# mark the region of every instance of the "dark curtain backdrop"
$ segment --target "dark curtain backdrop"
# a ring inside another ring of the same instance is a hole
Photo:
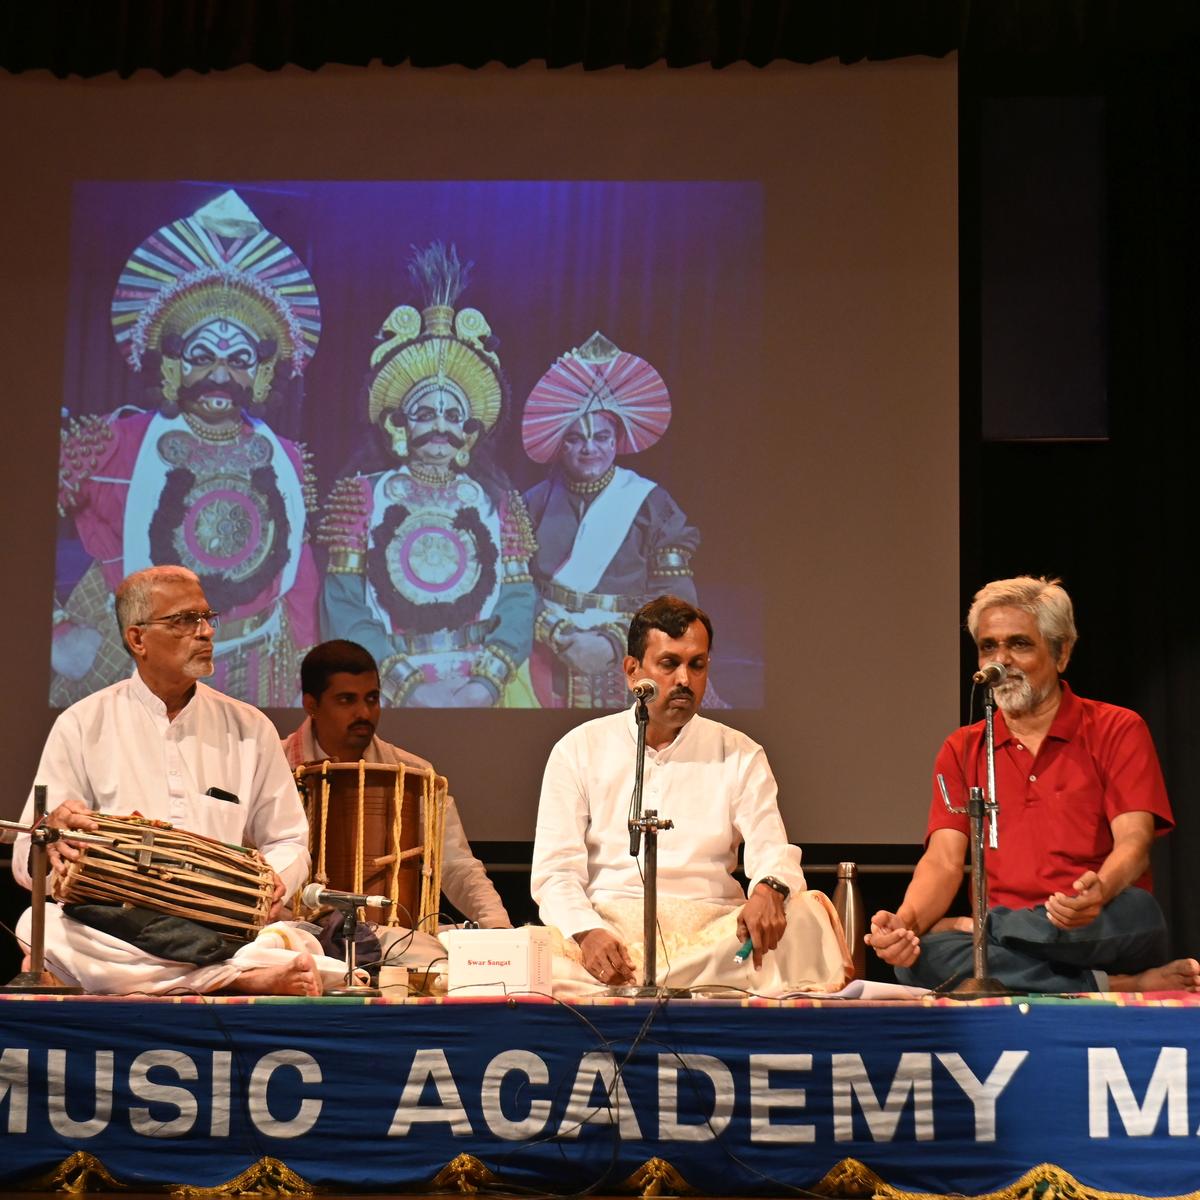
[[[962,12],[959,0],[856,0],[839,3],[785,0],[462,0],[451,7],[398,0],[40,0],[36,3],[4,5],[0,17],[0,66],[16,71],[45,67],[57,74],[87,76],[149,68],[170,75],[182,70],[215,71],[249,63],[271,71],[290,63],[314,70],[327,63],[432,66],[455,64],[476,67],[495,61],[510,66],[541,60],[554,68],[580,64],[591,70],[616,66],[642,67],[664,60],[671,66],[722,65],[744,60],[760,66],[780,57],[796,61],[883,59],[915,54],[944,55],[958,46]]]
[[[1194,680],[1200,670],[1200,641],[1191,586],[1198,507],[1194,498],[1197,390],[1191,348],[1199,343],[1196,307],[1198,146],[1196,76],[1200,7],[1191,0],[929,0],[925,2],[758,0],[541,0],[537,3],[465,3],[448,19],[438,7],[381,0],[352,4],[263,1],[42,0],[40,4],[6,5],[0,15],[0,66],[11,71],[46,69],[60,76],[260,66],[386,63],[420,65],[546,62],[549,66],[640,67],[664,60],[670,65],[871,60],[959,51],[961,88],[962,550],[964,604],[981,580],[1022,571],[1060,573],[1076,598],[1083,637],[1070,676],[1079,691],[1130,705],[1147,716],[1160,748],[1180,825],[1157,866],[1179,953],[1200,951],[1200,891],[1191,868],[1200,851],[1200,742]],[[981,443],[980,432],[978,136],[981,101],[994,95],[1097,95],[1104,103],[1109,440],[1098,443]]]
[[[965,49],[960,60],[962,404],[962,610],[981,581],[1023,572],[1060,575],[1075,599],[1080,640],[1067,675],[1079,693],[1132,707],[1146,718],[1158,744],[1178,828],[1155,851],[1156,890],[1169,914],[1176,954],[1200,953],[1200,889],[1194,869],[1200,852],[1200,713],[1193,680],[1200,668],[1200,639],[1191,580],[1199,516],[1193,458],[1199,426],[1194,347],[1200,343],[1197,315],[1197,183],[1200,178],[1200,107],[1195,68],[1195,39],[1181,24],[1175,49],[1150,52],[1151,29],[1128,26],[1128,41],[1087,39],[1059,54],[1031,38],[1023,54],[1014,46]],[[1106,215],[1101,270],[1107,285],[1107,438],[1101,441],[984,442],[980,436],[980,304],[988,282],[980,266],[980,111],[997,96],[1093,95],[1102,100],[1104,133],[1100,154]],[[1148,6],[1148,17],[1166,12],[1166,6]]]
[[[1169,52],[1195,39],[1200,26],[1200,8],[1190,0],[500,0],[461,0],[451,8],[390,0],[41,0],[0,6],[0,67],[15,71],[46,68],[59,75],[129,74],[144,67],[169,75],[184,70],[210,71],[252,64],[271,71],[290,63],[314,70],[325,64],[409,63],[416,66],[546,63],[552,67],[643,67],[661,60],[678,67],[708,63],[718,68],[740,60],[761,66],[778,59],[799,62],[880,60],[920,54],[938,56],[971,47],[1023,57],[1031,53],[1104,58],[1122,54]]]

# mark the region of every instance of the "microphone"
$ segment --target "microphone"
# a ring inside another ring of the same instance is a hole
[[[326,905],[338,908],[377,907],[391,907],[392,901],[386,896],[358,894],[323,888],[319,883],[315,882],[306,886],[301,893],[300,900],[303,905],[313,908]]]
[[[973,684],[984,684],[991,687],[1003,684],[1007,677],[1007,669],[1001,664],[994,661],[986,664],[973,674],[972,679]]]
[[[634,695],[639,701],[646,702],[652,701],[658,693],[658,688],[655,682],[648,678],[643,678],[632,685],[632,691]]]

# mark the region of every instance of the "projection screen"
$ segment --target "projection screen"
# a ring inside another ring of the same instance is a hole
[[[708,715],[739,725],[768,748],[794,840],[846,844],[919,840],[933,752],[955,721],[958,658],[956,125],[954,63],[910,62],[837,67],[621,72],[338,70],[63,82],[36,75],[0,79],[8,122],[0,137],[19,186],[6,195],[4,529],[11,571],[4,640],[14,671],[3,697],[15,812],[33,779],[41,742],[57,709],[130,671],[111,622],[111,588],[126,570],[168,560],[194,566],[220,612],[217,686],[268,710],[284,734],[300,720],[296,661],[315,639],[344,636],[423,668],[418,686],[397,687],[380,734],[432,759],[448,777],[473,838],[528,840],[546,751],[568,727],[620,702],[619,676],[575,670],[553,629],[580,594],[645,591],[637,572],[705,607],[716,625]],[[231,381],[204,394],[246,416],[234,441],[208,438],[188,383],[218,361]],[[439,413],[402,400],[418,359],[438,353]],[[452,452],[452,503],[424,504],[422,463]],[[485,693],[464,689],[466,655],[491,644],[501,667]],[[607,487],[572,546],[587,469]],[[347,511],[376,530],[360,561],[346,546]],[[581,623],[613,642],[625,614],[594,609]],[[439,630],[471,627],[474,647],[450,644]],[[449,441],[422,442],[423,419],[449,429]],[[221,322],[204,323],[220,290],[229,297]]]

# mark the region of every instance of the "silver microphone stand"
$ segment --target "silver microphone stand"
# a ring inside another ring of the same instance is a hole
[[[341,909],[343,916],[342,932],[345,940],[346,983],[325,989],[323,995],[337,997],[378,997],[383,994],[379,988],[367,985],[356,984],[356,934],[358,922],[358,905],[350,904]]]
[[[987,847],[998,850],[997,803],[995,794],[994,723],[995,703],[992,686],[984,688],[985,757],[987,788],[969,787],[967,808],[952,806],[942,775],[936,776],[946,810],[956,815],[968,814],[970,826],[970,857],[972,908],[973,963],[972,976],[958,984],[946,994],[952,998],[965,999],[1013,994],[1012,990],[988,974],[987,934],[988,894],[985,858],[984,823],[988,824]]]
[[[643,809],[642,804],[646,733],[649,716],[646,698],[639,696],[635,708],[637,735],[634,784],[628,826],[630,837],[630,855],[636,858],[639,854],[641,838],[646,837],[643,873],[644,894],[643,903],[644,965],[642,985],[620,985],[606,988],[606,994],[628,998],[649,998],[689,994],[686,989],[669,989],[657,986],[657,840],[659,831],[673,828],[673,820],[657,818],[657,810]]]
[[[45,928],[46,884],[48,869],[48,844],[68,837],[70,841],[111,846],[114,839],[103,835],[43,826],[46,814],[47,798],[46,785],[34,786],[33,824],[29,826],[1,819],[0,828],[30,835],[31,907],[31,929],[28,958],[29,966],[0,988],[0,994],[29,994],[80,995],[84,991],[80,986],[64,984],[45,968],[44,950]]]

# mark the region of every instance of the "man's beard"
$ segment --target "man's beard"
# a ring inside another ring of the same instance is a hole
[[[1027,677],[1015,677],[1010,673],[1004,683],[994,688],[993,693],[997,705],[1005,715],[1019,717],[1029,714],[1045,699],[1048,692],[1038,695],[1034,690]]]
[[[211,657],[191,658],[184,665],[183,672],[187,677],[198,679],[212,676],[215,672],[215,660]]]

